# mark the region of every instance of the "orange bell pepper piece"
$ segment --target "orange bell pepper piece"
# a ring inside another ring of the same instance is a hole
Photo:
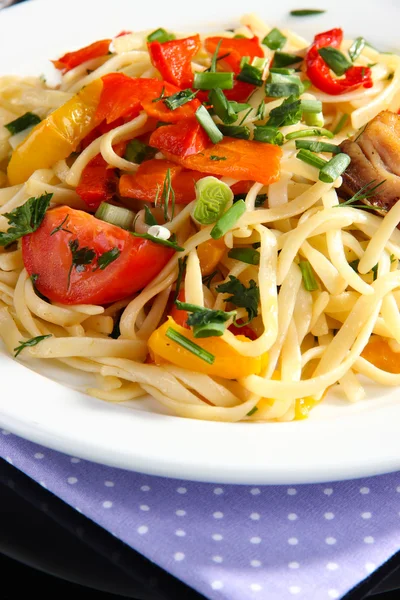
[[[222,38],[217,36],[205,38],[205,47],[208,52],[212,54],[214,53],[220,40],[221,44],[218,53],[218,57],[225,57],[219,62],[223,62],[230,66],[232,70],[237,74],[240,70],[240,64],[242,57],[246,56],[250,57],[250,63],[254,57],[264,57],[263,51],[259,43],[258,37],[254,36],[253,38]]]
[[[56,61],[52,61],[55,67],[59,70],[66,72],[89,60],[107,55],[109,51],[109,47],[112,40],[110,39],[105,39],[92,43],[92,44],[73,52],[67,53]]]
[[[275,182],[279,179],[280,171],[280,160],[282,156],[282,150],[278,146],[260,142],[225,137],[222,141],[205,149],[200,153],[183,158],[173,154],[161,148],[166,158],[192,170],[206,172],[210,174],[231,177],[238,180],[250,180],[267,185]],[[212,161],[211,156],[225,157],[225,160]]]
[[[254,374],[259,374],[266,364],[267,354],[256,357],[248,357],[240,354],[220,337],[195,338],[192,331],[178,325],[170,316],[166,322],[153,332],[148,341],[149,348],[157,364],[160,359],[192,371],[199,372],[228,379],[237,379]],[[172,328],[186,338],[212,354],[215,358],[214,363],[210,365],[166,336],[167,328]],[[244,341],[250,341],[244,336],[237,336]]]
[[[390,347],[388,343],[382,340],[377,339],[368,343],[362,352],[361,356],[378,368],[385,371],[395,374],[400,373],[400,353],[394,352]]]
[[[187,204],[196,198],[195,186],[195,182],[206,175],[195,171],[186,170],[170,161],[152,159],[142,163],[135,174],[131,175],[123,175],[120,179],[119,188],[120,196],[128,198],[135,198],[143,201],[154,202],[157,195],[160,196],[168,170],[170,168],[171,184],[175,194],[175,200],[177,204]]]
[[[148,47],[152,63],[166,81],[176,85],[181,89],[191,87],[193,83],[193,74],[191,66],[192,59],[200,50],[201,44],[199,35],[195,35],[187,38],[177,40],[173,40],[162,43],[155,41],[148,44]]]
[[[163,151],[167,151],[180,157],[184,158],[203,151],[206,147],[210,145],[210,141],[205,131],[194,117],[182,122],[170,125],[162,126],[156,129],[152,134],[149,141],[150,145]]]
[[[96,126],[95,115],[102,87],[102,80],[96,80],[85,87],[66,103],[52,113],[34,128],[28,136],[13,152],[8,167],[7,172],[10,185],[16,185],[24,182],[38,169],[50,167],[60,160],[66,158],[76,149],[80,142]]]
[[[196,111],[200,106],[199,100],[195,99],[171,111],[166,105],[162,99],[154,103],[154,95],[149,95],[143,99],[141,103],[143,108],[148,115],[149,116],[155,118],[160,121],[168,123],[177,123],[178,121],[182,121],[189,118],[193,118]],[[165,96],[171,95],[176,92],[169,93],[165,92]],[[179,91],[178,87],[175,91]],[[170,83],[168,87],[171,87]]]
[[[210,275],[213,272],[220,261],[223,255],[226,250],[226,246],[223,238],[221,238],[216,240],[212,239],[206,241],[200,244],[197,248],[197,254],[199,259],[202,276]]]

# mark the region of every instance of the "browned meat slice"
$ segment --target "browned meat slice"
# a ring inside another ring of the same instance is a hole
[[[371,196],[361,201],[366,204],[374,206],[381,213],[386,213],[400,198],[400,115],[389,111],[383,111],[372,120],[354,140],[344,140],[340,145],[342,151],[351,157],[351,163],[343,175],[343,184],[340,189],[341,195],[345,197],[351,197],[358,191],[369,184],[368,188],[370,189],[380,182],[386,182],[376,188]]]

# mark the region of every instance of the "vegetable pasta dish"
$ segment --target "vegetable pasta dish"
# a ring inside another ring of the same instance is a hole
[[[362,36],[349,41],[338,26],[306,40],[293,31],[269,26],[254,15],[244,15],[236,29],[189,34],[161,28],[138,32],[125,31],[52,60],[60,82],[52,86],[42,77],[0,76],[0,336],[10,354],[25,363],[39,358],[94,375],[87,393],[104,401],[123,402],[150,395],[172,413],[187,418],[223,421],[288,421],[305,419],[333,386],[351,403],[364,399],[366,378],[384,386],[400,386],[400,201],[400,56],[375,49]]]

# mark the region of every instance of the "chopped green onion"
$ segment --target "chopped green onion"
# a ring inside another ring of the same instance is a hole
[[[306,140],[296,140],[296,149],[305,149],[309,150],[313,152],[326,152],[336,154],[340,153],[341,151],[340,147],[336,145],[323,142]]]
[[[157,225],[159,225],[158,224],[153,214],[150,209],[147,205],[144,206],[145,214],[145,223],[150,226]]]
[[[265,86],[266,95],[270,97],[287,97],[291,95],[299,96],[304,92],[304,87],[299,77],[295,75],[284,75],[276,73],[270,73]]]
[[[349,115],[347,114],[343,114],[333,131],[333,134],[336,135],[342,130],[346,123],[349,117]]]
[[[262,41],[262,44],[265,45],[272,50],[280,50],[286,43],[287,39],[277,28],[273,28],[264,38]]]
[[[196,220],[203,225],[215,223],[222,215],[228,202],[233,201],[233,193],[227,184],[212,176],[208,176],[197,181],[195,185],[196,189],[196,203],[193,215]]]
[[[352,63],[348,60],[344,54],[335,48],[329,46],[318,49],[318,52],[328,66],[336,75],[341,76],[352,66]]]
[[[177,331],[170,327],[166,330],[166,337],[167,337],[187,350],[202,360],[209,364],[213,364],[215,360],[215,356],[187,338],[183,335]]]
[[[270,68],[269,71],[271,73],[275,73],[283,75],[292,75],[296,73],[296,70],[291,68]]]
[[[306,163],[319,169],[323,168],[328,162],[317,156],[309,150],[302,149],[297,153],[296,157]]]
[[[211,237],[214,239],[218,239],[224,236],[236,223],[239,219],[246,211],[246,205],[243,200],[239,200],[228,209],[217,222],[214,226],[210,233]]]
[[[312,292],[318,290],[318,285],[313,272],[311,265],[308,261],[300,261],[299,264],[302,276],[304,288],[308,291]]]
[[[323,129],[306,129],[294,131],[290,133],[286,134],[285,139],[289,140],[306,137],[318,136],[331,138],[335,137],[331,131],[321,128]]]
[[[366,43],[364,38],[363,37],[359,37],[357,38],[356,38],[351,46],[348,51],[350,58],[353,62],[357,60],[364,48]]]
[[[41,122],[41,119],[35,114],[31,112],[26,112],[25,114],[18,118],[5,125],[5,128],[9,131],[12,136],[28,128],[36,125]]]
[[[246,36],[242,34],[236,34],[235,36],[234,34],[234,39],[246,39]]]
[[[232,248],[228,253],[228,257],[249,264],[254,265],[258,265],[260,260],[260,254],[255,249],[249,248]]]
[[[281,105],[271,110],[269,115],[269,119],[266,126],[278,127],[295,124],[299,122],[302,116],[301,101],[293,95],[284,100]]]
[[[221,44],[222,44],[223,39],[221,38],[217,44],[213,55],[211,60],[210,71],[211,72],[215,73],[216,72],[218,56]]]
[[[297,55],[276,51],[272,63],[272,68],[280,68],[289,66],[303,61],[303,58]]]
[[[158,150],[148,145],[136,138],[130,141],[127,146],[124,154],[124,158],[130,162],[134,163],[139,164],[154,157]]]
[[[224,156],[212,155],[210,156],[210,160],[215,161],[227,160],[227,157]]]
[[[247,112],[246,112],[241,120],[238,125],[239,126],[241,126],[246,120],[249,115],[253,110],[253,109],[250,105],[250,107]]]
[[[245,63],[242,68],[240,72],[237,76],[237,80],[252,84],[256,86],[261,86],[263,83],[263,74],[262,70],[258,69],[258,68],[247,63]]]
[[[260,57],[254,57],[251,63],[252,66],[257,68],[261,71],[263,71],[268,67],[269,61],[268,59]]]
[[[248,127],[244,126],[221,125],[218,125],[219,130],[221,131],[223,135],[240,139],[244,139],[248,140],[250,136],[250,131]]]
[[[236,113],[230,102],[229,103],[223,91],[219,87],[210,91],[209,98],[210,101],[213,106],[216,115],[226,124],[230,124],[236,121],[237,117]]]
[[[184,302],[176,301],[175,303],[178,309],[187,311],[192,313],[186,321],[186,324],[193,327],[193,333],[195,338],[203,338],[223,335],[225,331],[227,321],[236,316],[237,312],[235,311],[227,312],[220,310],[214,310]]]
[[[162,43],[173,40],[175,39],[175,35],[166,31],[165,29],[161,28],[159,28],[148,35],[147,40],[148,42],[152,42],[157,41],[160,43]]]
[[[267,194],[259,194],[256,196],[255,203],[255,208],[259,208],[262,207],[267,199]],[[245,200],[247,193],[242,193],[244,194],[238,194],[234,196],[234,203],[238,202],[240,200]]]
[[[324,116],[322,112],[323,111],[319,112],[307,112],[304,114],[304,118],[307,125],[313,127],[323,127],[325,123]]]
[[[146,239],[153,242],[154,243],[168,247],[175,250],[175,251],[180,252],[184,251],[184,248],[178,245],[175,241],[171,240],[166,240],[159,237],[154,236],[147,233],[143,234],[141,234],[134,232],[129,232],[135,237]]]
[[[275,127],[265,126],[256,126],[254,130],[254,140],[261,142],[268,143],[276,145],[282,145],[284,140],[283,134]]]
[[[174,110],[181,106],[194,99],[196,95],[196,92],[192,92],[189,88],[178,92],[170,96],[164,98],[163,100],[168,109]]]
[[[197,72],[194,76],[194,80],[193,87],[196,89],[207,90],[211,90],[215,88],[226,89],[232,89],[234,81],[233,80],[233,72],[220,72],[216,73],[212,72]]]
[[[214,144],[219,142],[223,139],[223,135],[214,122],[211,117],[207,110],[204,106],[200,106],[197,110],[195,114],[197,120],[206,132],[210,139]]]
[[[250,63],[250,56],[242,56],[239,65],[239,66],[241,70],[245,64]]]
[[[115,247],[110,250],[104,253],[98,257],[97,263],[97,267],[101,270],[103,270],[108,266],[120,256],[121,252],[118,247]]]
[[[351,161],[350,157],[344,153],[337,154],[328,162],[321,168],[319,175],[320,180],[326,183],[333,183],[346,169],[349,165]]]
[[[123,207],[110,204],[106,202],[102,202],[96,212],[95,217],[101,220],[109,223],[119,227],[125,229],[129,230],[132,226],[135,215],[133,211]]]
[[[300,100],[300,105],[303,113],[320,113],[322,110],[322,102],[318,100]]]
[[[256,405],[252,410],[248,412],[246,416],[251,416],[257,412],[258,411],[258,407]]]
[[[326,12],[326,10],[316,9],[298,9],[290,11],[290,15],[293,16],[301,17],[318,15]]]

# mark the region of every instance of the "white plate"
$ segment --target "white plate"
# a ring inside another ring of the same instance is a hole
[[[331,395],[315,410],[308,421],[279,424],[229,424],[189,420],[155,412],[159,409],[153,402],[112,405],[91,398],[77,391],[83,382],[69,373],[38,362],[33,367],[55,380],[50,379],[13,360],[0,349],[0,421],[2,426],[26,438],[52,448],[104,464],[160,475],[204,481],[254,484],[307,483],[366,476],[397,470],[400,466],[400,437],[398,432],[400,417],[399,390],[368,385],[368,399],[355,406]],[[69,0],[63,3],[52,0],[36,0],[0,12],[0,35],[3,51],[0,55],[0,73],[39,74],[46,71],[48,59],[101,38],[110,37],[121,30],[163,26],[191,30],[234,25],[243,10],[243,1],[232,0],[228,3],[203,0],[197,5],[195,17],[193,2],[153,2],[139,4],[131,0]],[[325,2],[281,0],[275,3],[252,0],[245,7],[272,23],[289,25],[301,33],[310,35],[337,26],[344,27],[348,37],[363,35],[373,42],[396,47],[399,11],[396,0],[370,0],[367,6],[363,0]],[[288,10],[305,5],[329,9],[325,15],[300,19],[288,18]],[[56,381],[74,382],[76,390],[62,385]]]

